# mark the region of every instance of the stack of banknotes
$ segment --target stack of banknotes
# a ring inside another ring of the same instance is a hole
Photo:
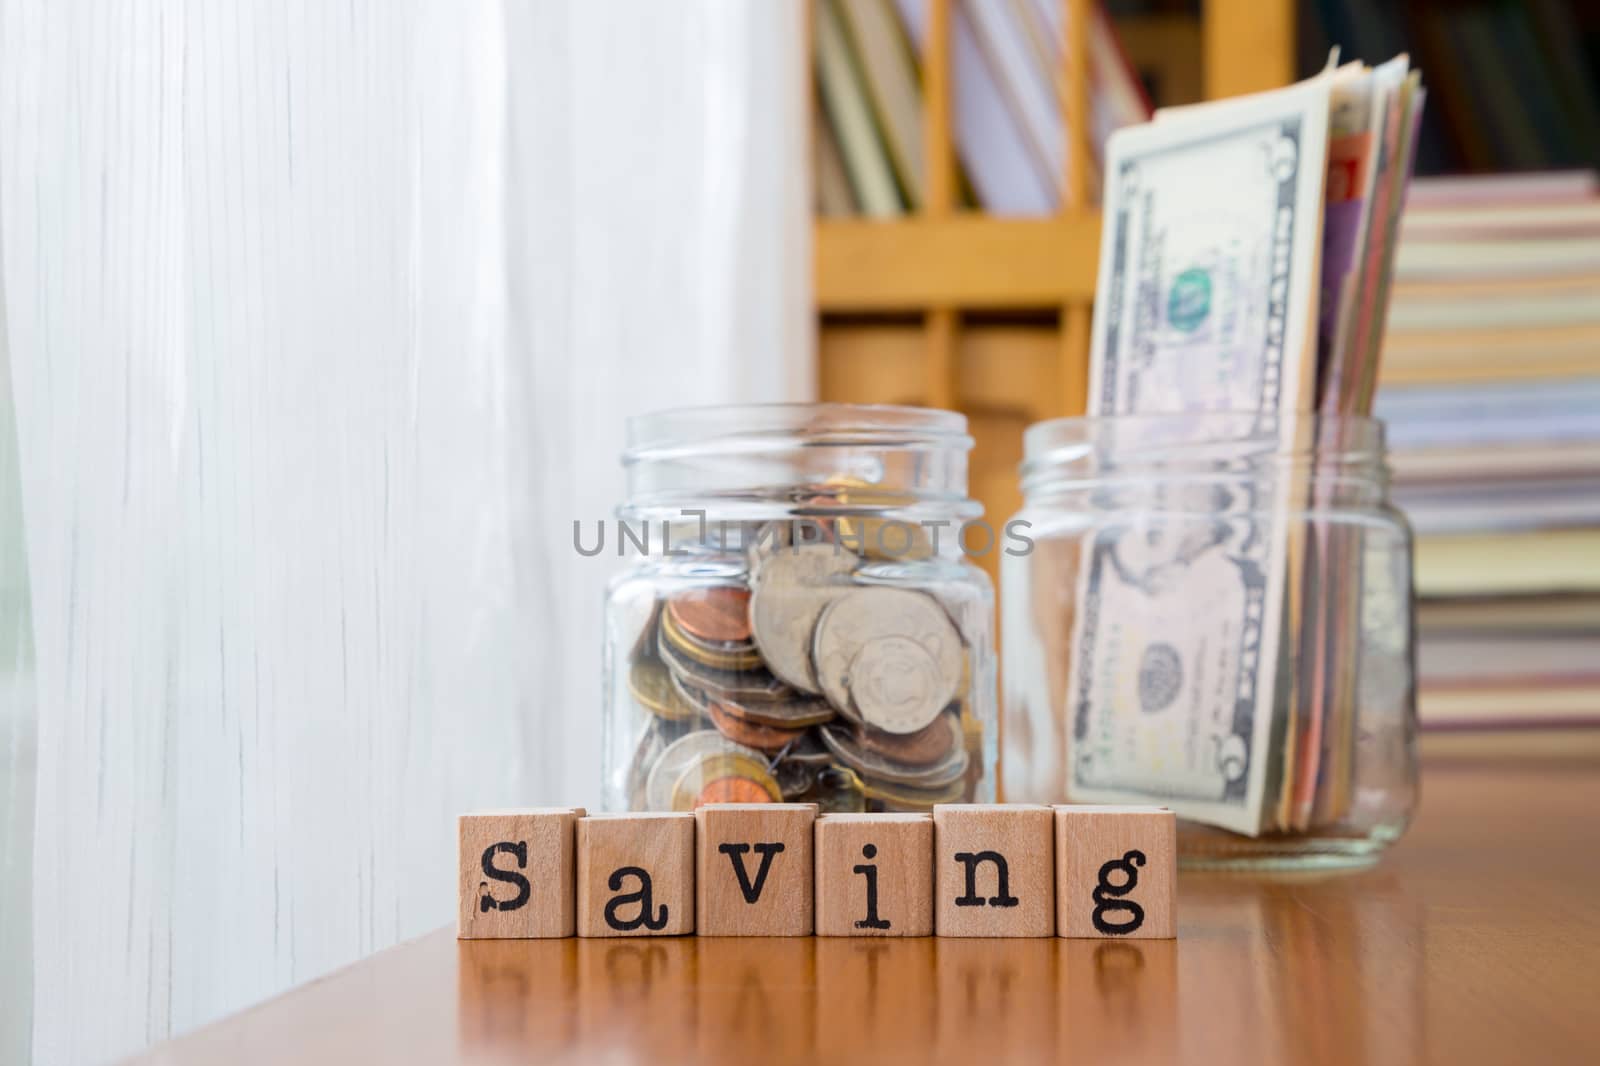
[[[1151,122],[1119,131],[1108,143],[1103,237],[1092,339],[1089,414],[1096,416],[1245,412],[1257,420],[1251,431],[1297,448],[1295,434],[1329,432],[1308,415],[1363,415],[1371,410],[1395,247],[1425,92],[1404,55],[1379,66],[1337,65],[1283,90],[1161,111]],[[1245,834],[1303,831],[1337,823],[1349,804],[1355,670],[1327,658],[1341,654],[1318,609],[1304,610],[1306,590],[1336,588],[1344,545],[1318,541],[1326,531],[1290,533],[1290,511],[1315,510],[1315,485],[1255,507],[1252,535],[1195,547],[1157,581],[1145,582],[1115,564],[1117,544],[1094,542],[1080,572],[1067,706],[1073,739],[1069,786],[1074,800],[1164,802],[1184,817]],[[1139,621],[1145,646],[1163,645],[1176,665],[1204,661],[1208,682],[1165,693],[1149,691],[1152,672],[1119,668],[1114,650],[1131,618]],[[1144,535],[1129,529],[1100,539]]]

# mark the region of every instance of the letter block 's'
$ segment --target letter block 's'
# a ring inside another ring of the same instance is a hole
[[[584,937],[679,935],[694,932],[694,817],[688,813],[637,813],[584,817],[577,824],[577,935]]]
[[[696,809],[696,930],[701,936],[809,936],[813,929],[813,828],[817,809],[815,804],[709,804]]]
[[[829,814],[818,817],[815,830],[816,858],[815,890],[816,932],[818,936],[930,936],[933,932],[933,822],[927,814]]]
[[[1057,927],[1060,936],[1079,938],[1121,937],[1157,939],[1175,938],[1176,822],[1174,812],[1160,807],[1073,805],[1054,807],[1057,874]]]
[[[586,812],[581,808],[535,808],[475,812],[459,816],[458,938],[557,938],[573,936],[575,925],[575,824]]]
[[[1052,811],[1049,807],[1029,805],[950,804],[934,806],[935,842],[935,929],[941,937],[1049,937],[1055,933],[1055,913]]]

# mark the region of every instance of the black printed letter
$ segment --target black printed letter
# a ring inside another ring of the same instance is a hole
[[[630,876],[637,878],[641,884],[638,891],[613,897],[604,908],[604,919],[608,926],[619,931],[629,931],[642,927],[656,932],[666,926],[668,918],[668,907],[662,904],[653,919],[650,914],[652,903],[652,883],[649,873],[640,868],[630,866],[617,869],[611,874],[608,881],[609,888],[614,892],[621,890],[624,879]],[[638,917],[625,921],[616,917],[619,906],[634,902],[641,904]]]
[[[1120,899],[1135,888],[1138,876],[1137,869],[1145,864],[1147,858],[1141,851],[1133,850],[1126,853],[1121,860],[1109,860],[1100,867],[1097,886],[1092,892],[1092,900],[1095,905],[1092,914],[1093,925],[1101,933],[1112,935],[1127,934],[1141,928],[1145,916],[1143,908],[1135,901]],[[1106,912],[1126,911],[1128,916],[1124,921],[1113,923],[1106,918]],[[1121,885],[1113,885],[1109,879],[1113,872],[1121,872],[1125,878]]]
[[[988,905],[999,907],[1010,907],[1019,905],[1019,900],[1008,893],[1008,867],[1006,859],[996,851],[984,851],[976,853],[956,853],[953,860],[965,864],[965,895],[954,900],[956,906],[985,906],[985,900],[976,893],[976,871],[979,864],[988,861],[994,863],[997,873],[997,895],[987,900]]]
[[[480,881],[480,912],[486,912],[494,910],[509,911],[517,910],[527,903],[531,894],[531,886],[527,878],[519,873],[494,867],[493,858],[498,852],[506,852],[515,856],[519,870],[527,867],[527,843],[519,842],[500,842],[492,845],[483,852],[481,859],[481,867],[484,874],[488,878],[509,883],[517,886],[517,895],[509,901],[497,901],[492,896],[487,881]]]
[[[753,886],[744,867],[742,855],[752,849],[752,845],[724,843],[719,845],[718,851],[730,856],[744,899],[749,905],[758,902],[774,854],[784,851],[784,844],[779,842],[753,844],[753,849],[762,857]]]
[[[866,906],[867,914],[865,918],[854,923],[856,928],[871,929],[889,929],[891,925],[890,921],[879,919],[877,911],[877,869],[875,865],[860,864],[853,866],[852,872],[866,877]],[[877,851],[875,845],[868,843],[862,849],[863,857],[869,860],[875,858]]]

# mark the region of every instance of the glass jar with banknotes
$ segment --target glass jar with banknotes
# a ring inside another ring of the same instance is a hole
[[[993,594],[985,574],[965,556],[996,549],[994,532],[979,522],[982,508],[967,497],[967,454],[972,444],[963,415],[942,411],[838,403],[687,409],[631,419],[625,456],[629,493],[613,531],[634,559],[609,587],[606,610],[604,758],[605,800],[610,809],[687,810],[712,801],[813,802],[824,811],[919,811],[943,802],[992,799],[995,755]]]
[[[1388,500],[1382,425],[1369,419],[1251,413],[1061,419],[1036,425],[1027,431],[1022,476],[1031,553],[1002,558],[1004,633],[1002,736],[1007,800],[1163,803],[1180,815],[1180,851],[1187,865],[1323,866],[1368,863],[1403,832],[1417,799],[1411,533]]]

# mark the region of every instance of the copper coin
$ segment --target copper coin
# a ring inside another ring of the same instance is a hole
[[[944,713],[927,726],[913,733],[897,735],[866,727],[857,730],[856,739],[862,749],[902,763],[920,765],[935,763],[949,755],[962,739],[960,726],[952,727],[952,715]]]
[[[671,810],[685,811],[707,802],[781,802],[782,794],[779,786],[768,771],[763,757],[753,752],[748,756],[736,753],[713,754],[690,764],[679,776],[672,789]]]
[[[722,697],[719,702],[726,713],[738,719],[763,725],[792,730],[801,730],[809,726],[823,724],[833,720],[838,716],[833,707],[824,700],[799,698],[785,700],[741,702]]]
[[[716,803],[770,803],[774,799],[760,783],[746,778],[734,776],[713,780],[704,786],[694,800],[695,807]]]
[[[779,750],[800,736],[803,729],[786,729],[762,724],[739,718],[729,712],[724,703],[710,702],[707,711],[714,725],[724,736],[735,742],[758,750],[770,752]]]
[[[887,782],[864,780],[863,785],[865,796],[869,803],[869,808],[889,812],[915,812],[928,810],[938,804],[958,802],[971,799],[971,792],[961,780],[939,788],[923,789]]]
[[[839,760],[862,775],[869,783],[892,782],[918,789],[938,789],[960,780],[969,768],[970,758],[963,748],[957,747],[943,759],[927,766],[916,766],[896,761],[862,749],[854,735],[838,724],[830,724],[818,728],[823,741]],[[946,722],[946,729],[959,730],[960,726],[951,719]]]
[[[678,621],[675,612],[669,609],[661,615],[658,643],[664,641],[690,660],[710,669],[732,671],[748,671],[762,668],[763,662],[760,653],[753,642],[720,642],[703,640],[686,632]]]
[[[751,640],[751,631],[748,608],[750,595],[748,588],[733,586],[716,586],[688,591],[672,598],[667,605],[674,621],[687,633],[702,640],[724,643],[737,643]]]

